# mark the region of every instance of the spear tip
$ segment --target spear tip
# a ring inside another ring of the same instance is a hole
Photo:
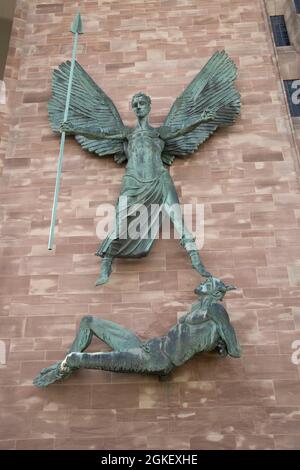
[[[75,34],[77,33],[79,34],[83,34],[83,28],[81,16],[79,12],[78,12],[72,24],[71,28],[71,32]]]

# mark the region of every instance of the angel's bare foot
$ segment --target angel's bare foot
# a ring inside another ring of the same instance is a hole
[[[195,250],[189,252],[193,268],[197,270],[203,277],[210,277],[213,275],[207,271],[206,270],[200,258],[199,253]]]
[[[101,265],[101,270],[100,275],[97,280],[95,284],[96,286],[101,285],[107,283],[108,280],[112,271],[112,266],[113,258],[109,257],[105,257],[102,262]]]

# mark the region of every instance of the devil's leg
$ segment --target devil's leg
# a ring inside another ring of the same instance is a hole
[[[145,353],[142,348],[136,348],[126,351],[118,351],[95,353],[69,353],[63,363],[67,367],[75,369],[76,368],[97,369],[115,372],[127,372],[148,373],[161,375],[169,372],[173,367],[169,360],[164,356],[160,354]]]
[[[116,351],[95,353],[69,353],[63,363],[63,365],[73,369],[78,368],[95,369],[111,371],[122,372],[139,371],[141,360],[140,351],[138,350],[120,352]]]
[[[89,326],[88,321],[87,323],[86,319],[91,317],[84,316],[81,320],[78,333],[77,334],[68,352],[81,352],[85,350],[89,345],[91,342],[93,336],[93,332]]]
[[[92,316],[84,316],[81,321],[78,333],[68,353],[80,353],[88,347],[94,335],[108,344],[113,349],[121,351],[133,348],[138,348],[141,344],[140,339],[130,331],[117,324],[107,320],[103,320]],[[69,364],[67,359],[70,354],[64,360],[42,370],[36,377],[33,383],[38,387],[45,387],[59,380],[69,377],[71,374],[77,367]]]
[[[70,352],[82,352],[87,348],[91,341],[93,335],[100,339],[110,346],[113,350],[120,351],[131,349],[140,346],[141,340],[132,332],[118,324],[108,320],[106,320],[92,316],[84,316],[81,321],[79,331],[69,351]]]

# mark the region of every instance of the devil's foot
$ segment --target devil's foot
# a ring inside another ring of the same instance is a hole
[[[210,277],[213,275],[207,271],[206,270],[201,260],[198,252],[196,251],[189,252],[193,268],[198,272],[204,277]]]
[[[72,372],[72,368],[61,361],[49,367],[45,368],[37,375],[33,381],[33,383],[35,386],[40,388],[45,387],[58,381],[66,378],[70,376]]]
[[[109,278],[112,271],[112,258],[104,258],[101,264],[101,270],[100,275],[96,281],[95,285],[97,286],[100,285],[107,283]]]

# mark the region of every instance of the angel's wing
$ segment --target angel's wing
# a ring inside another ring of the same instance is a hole
[[[214,111],[216,117],[212,120],[201,124],[197,127],[185,135],[167,140],[165,146],[162,158],[167,164],[171,164],[175,156],[180,155],[184,156],[192,153],[219,127],[229,126],[234,123],[240,111],[240,96],[233,84],[237,74],[237,69],[234,63],[229,57],[225,51],[221,51],[214,54],[205,66],[197,75],[180,96],[177,98],[164,122],[163,126],[174,128],[179,128],[188,120],[197,120],[205,109]]]
[[[71,96],[68,117],[68,121],[76,127],[83,128],[106,128],[123,129],[124,125],[120,116],[113,102],[85,71],[78,62],[75,62]],[[54,70],[52,81],[52,97],[49,102],[48,109],[50,122],[54,131],[59,129],[63,121],[71,62],[68,61],[61,64],[58,69]],[[123,143],[121,140],[113,140],[109,139],[93,140],[77,134],[75,138],[81,145],[85,149],[98,155],[116,155],[119,160],[125,159]]]

